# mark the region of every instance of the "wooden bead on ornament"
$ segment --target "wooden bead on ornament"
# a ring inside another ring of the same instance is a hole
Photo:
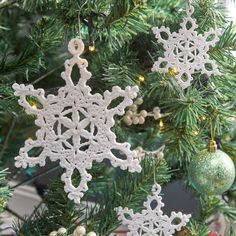
[[[158,114],[157,112],[155,115],[154,113],[154,119],[157,120],[161,118],[161,113]]]
[[[154,115],[155,114],[159,114],[160,112],[160,108],[158,107],[154,107],[153,110]]]
[[[48,235],[51,236],[57,236],[58,232],[57,231],[53,231]]]
[[[132,121],[130,116],[126,115],[125,115],[123,119],[123,120],[128,126],[132,125],[133,122]]]
[[[146,118],[148,114],[146,110],[142,110],[141,112],[140,110],[140,115],[145,118]]]
[[[159,152],[158,151],[157,156],[159,159],[163,159],[164,157],[164,153],[163,152]]]
[[[95,232],[90,232],[86,235],[89,236],[97,236]]]
[[[81,226],[79,226],[74,230],[73,235],[74,236],[84,236],[86,234],[86,230],[85,227]]]
[[[63,234],[67,233],[67,229],[63,227],[62,227],[58,229],[58,234]]]
[[[135,102],[134,103],[134,104],[139,105],[143,104],[143,99],[141,98],[137,98]]]
[[[133,117],[132,120],[133,124],[137,125],[138,123],[139,125],[139,118],[137,117]]]
[[[156,120],[160,118],[161,118],[161,112],[159,107],[155,107],[153,110],[154,115],[154,119],[156,119]]]
[[[136,152],[141,153],[143,153],[144,150],[143,149],[141,146],[139,146],[135,148]]]
[[[130,106],[130,111],[136,112],[137,110],[137,105],[134,104]]]
[[[140,118],[139,116],[139,124],[144,124],[145,122],[145,118],[141,116]]]
[[[126,116],[133,116],[133,112],[130,110],[129,109],[126,113]]]

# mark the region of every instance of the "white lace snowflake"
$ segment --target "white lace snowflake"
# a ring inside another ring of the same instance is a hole
[[[163,236],[171,236],[177,231],[181,230],[182,227],[186,225],[192,215],[186,215],[179,212],[178,213],[172,212],[170,217],[164,215],[161,209],[164,205],[162,202],[162,197],[159,195],[161,191],[161,186],[155,183],[152,188],[152,195],[149,195],[143,205],[146,208],[139,213],[134,213],[132,209],[124,208],[119,207],[118,210],[119,220],[121,220],[123,224],[127,225],[129,230],[126,236],[158,236],[156,235]]]
[[[130,143],[116,143],[116,136],[111,130],[115,123],[113,116],[124,114],[124,109],[132,104],[132,100],[137,96],[138,87],[128,87],[124,90],[116,86],[112,88],[112,92],[105,91],[103,95],[99,94],[91,95],[91,88],[86,83],[88,79],[92,76],[87,70],[88,62],[80,57],[84,50],[84,43],[79,39],[74,39],[69,42],[68,48],[73,57],[65,62],[65,71],[61,75],[65,81],[66,85],[58,90],[58,95],[49,95],[45,97],[45,93],[43,89],[34,89],[33,85],[14,84],[15,95],[20,97],[19,104],[24,107],[27,113],[36,115],[35,124],[41,128],[36,133],[36,140],[26,140],[24,147],[20,149],[19,155],[15,159],[15,163],[16,167],[23,167],[39,165],[44,167],[47,156],[53,161],[59,160],[59,165],[65,169],[62,179],[65,183],[65,191],[69,193],[68,197],[78,203],[88,188],[87,183],[93,178],[86,170],[91,169],[93,161],[100,162],[108,158],[113,166],[123,169],[127,169],[131,172],[140,172],[141,168],[135,151],[130,151]],[[81,76],[78,83],[74,85],[71,76],[72,69],[74,65],[78,65]],[[72,175],[75,170],[79,172],[81,177],[80,184],[76,187],[72,185]],[[26,101],[29,96],[36,97],[41,106],[36,109]],[[118,98],[122,98],[122,100],[116,107],[108,108],[112,101]],[[127,159],[121,158],[117,158],[114,154],[115,149],[126,155]],[[36,156],[30,157],[33,148],[41,148],[41,152]]]
[[[167,73],[170,68],[175,68],[178,73],[176,76],[177,81],[182,88],[184,89],[188,87],[193,79],[192,75],[196,72],[201,72],[201,74],[205,74],[210,77],[212,75],[220,75],[220,73],[215,62],[209,59],[208,51],[210,46],[214,46],[219,40],[222,30],[218,29],[211,29],[203,34],[198,34],[196,30],[198,27],[196,20],[191,17],[194,11],[194,6],[187,7],[187,17],[184,17],[183,22],[180,24],[181,28],[178,33],[175,32],[171,33],[169,27],[154,27],[153,31],[159,43],[162,43],[165,50],[164,54],[164,58],[160,57],[154,64],[152,71],[157,71]]]

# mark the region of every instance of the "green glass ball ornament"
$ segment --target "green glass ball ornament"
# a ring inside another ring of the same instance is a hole
[[[189,178],[192,185],[197,191],[204,194],[213,195],[219,195],[223,193],[229,189],[232,185],[234,181],[235,177],[235,167],[233,162],[227,154],[220,150],[215,149],[214,151],[206,149],[196,155],[191,162],[189,168]]]

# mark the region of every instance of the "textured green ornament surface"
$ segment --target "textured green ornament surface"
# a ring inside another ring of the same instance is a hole
[[[206,149],[195,156],[190,164],[189,169],[189,178],[193,186],[198,192],[206,194],[221,194],[229,189],[233,183],[235,178],[235,167],[233,162],[229,156],[225,153],[218,149],[216,152],[210,152]]]

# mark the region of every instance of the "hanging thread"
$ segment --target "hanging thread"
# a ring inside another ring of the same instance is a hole
[[[88,0],[86,0],[81,6],[78,11],[78,17],[77,15],[78,19],[78,34],[80,39],[82,39],[81,26],[80,13],[83,7],[87,4]]]

